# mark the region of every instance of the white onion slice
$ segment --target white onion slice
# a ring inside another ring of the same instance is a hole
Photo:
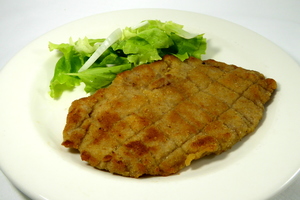
[[[97,49],[92,55],[84,64],[78,71],[79,72],[81,72],[89,68],[104,52],[113,44],[122,37],[122,32],[120,28],[117,29],[109,35],[106,39]]]

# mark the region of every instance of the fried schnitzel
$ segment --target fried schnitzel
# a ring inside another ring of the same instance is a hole
[[[192,161],[210,154],[219,154],[227,150],[256,128],[264,114],[264,105],[270,98],[277,86],[275,80],[264,77],[261,73],[245,69],[213,60],[204,61],[191,57],[183,62],[171,55],[167,55],[160,61],[139,66],[131,70],[118,74],[112,84],[106,88],[100,89],[93,95],[74,101],[70,107],[65,128],[63,132],[63,143],[65,147],[78,149],[81,155],[81,159],[88,162],[91,166],[124,176],[137,177],[144,175],[168,175],[176,173],[186,166],[190,165]]]

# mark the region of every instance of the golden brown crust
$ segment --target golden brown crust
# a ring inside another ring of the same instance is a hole
[[[70,107],[66,125],[63,134],[64,138],[63,145],[67,147],[79,149],[82,160],[86,161],[92,166],[125,176],[138,177],[145,174],[152,175],[168,175],[176,173],[194,160],[210,154],[219,154],[227,150],[256,128],[264,113],[264,105],[270,98],[277,86],[273,79],[266,79],[262,74],[235,66],[212,60],[203,61],[192,57],[183,62],[173,56],[167,55],[160,61],[139,66],[130,71],[126,71],[118,75],[111,85],[107,88],[98,90],[94,95],[74,101]]]

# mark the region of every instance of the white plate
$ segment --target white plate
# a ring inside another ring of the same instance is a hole
[[[1,168],[18,188],[34,199],[64,200],[69,199],[75,200],[102,199],[129,199],[133,200],[148,199],[231,199],[264,199],[273,195],[288,184],[299,168],[300,137],[298,128],[300,96],[298,92],[300,68],[290,57],[275,45],[259,35],[235,24],[216,18],[195,13],[171,10],[153,9],[141,9],[120,11],[96,15],[65,25],[50,32],[37,39],[17,54],[1,72],[0,77],[0,158]],[[109,33],[119,27],[132,26],[145,19],[159,19],[165,21],[171,20],[177,23],[185,25],[186,30],[198,33],[204,33],[208,41],[208,50],[204,58],[211,58],[258,71],[277,80],[279,87],[271,103],[267,106],[266,115],[257,131],[244,139],[230,150],[218,156],[207,157],[195,162],[189,167],[181,171],[180,175],[135,179],[118,176],[92,168],[80,160],[79,154],[71,151],[61,146],[63,129],[68,108],[71,101],[86,94],[79,91],[67,93],[58,101],[51,99],[47,93],[54,66],[58,58],[58,53],[49,52],[47,47],[48,41],[56,43],[67,42],[70,36],[75,39],[86,36],[92,38],[106,37]]]

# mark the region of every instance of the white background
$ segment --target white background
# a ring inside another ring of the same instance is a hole
[[[260,34],[276,44],[289,54],[300,65],[300,0],[198,0],[171,0],[167,1],[159,0],[83,0],[22,0],[0,0],[0,70],[19,51],[35,39],[53,29],[72,21],[92,15],[111,11],[136,8],[164,8],[191,11],[218,17],[241,25]],[[22,200],[29,199],[12,185],[0,170],[0,200]],[[271,198],[271,200],[295,200],[300,199],[300,176],[298,175],[287,189],[276,196]]]

